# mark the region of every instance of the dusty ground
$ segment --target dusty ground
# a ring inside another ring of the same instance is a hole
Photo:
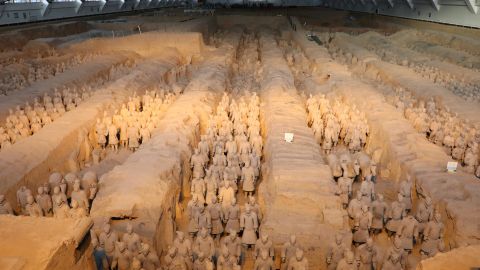
[[[175,230],[187,231],[188,221],[185,211],[189,199],[190,157],[225,91],[234,99],[243,96],[245,91],[257,93],[260,98],[260,118],[264,149],[256,195],[264,216],[259,231],[269,234],[275,244],[276,266],[280,267],[280,249],[291,234],[296,234],[312,269],[326,269],[325,254],[336,233],[342,234],[346,245],[351,245],[351,228],[335,192],[336,184],[325,154],[307,123],[306,101],[309,95],[341,96],[366,116],[370,129],[369,141],[361,153],[370,157],[379,153],[376,192],[384,194],[388,205],[396,198],[400,183],[409,174],[414,180],[414,207],[420,197],[430,195],[441,213],[446,230],[444,241],[448,252],[421,262],[420,245],[416,245],[408,259],[408,269],[441,269],[438,265],[448,261],[453,264],[443,269],[466,269],[480,266],[473,256],[479,253],[480,229],[480,180],[462,165],[454,175],[445,172],[446,163],[453,158],[444,147],[430,142],[389,100],[400,87],[419,100],[437,99],[461,122],[480,128],[480,40],[476,31],[417,24],[415,29],[408,23],[326,10],[233,10],[218,10],[217,16],[187,16],[178,10],[102,20],[47,24],[34,27],[4,29],[0,35],[1,44],[7,42],[10,46],[0,46],[0,122],[3,127],[10,112],[57,90],[90,88],[92,94],[78,106],[32,135],[0,150],[0,194],[4,194],[17,213],[16,192],[20,186],[26,185],[35,195],[37,187],[45,183],[52,172],[70,173],[75,162],[79,177],[92,170],[99,176],[99,191],[90,212],[98,232],[106,219],[112,219],[113,229],[122,236],[128,223],[133,223],[135,231],[163,257],[174,239]],[[110,150],[103,151],[100,163],[94,165],[80,155],[79,135],[94,129],[96,119],[119,109],[134,93],[142,96],[146,90],[162,87],[168,91],[178,90],[174,101],[157,116],[157,125],[150,140],[134,152],[123,148],[117,153]],[[51,269],[48,265],[91,268],[90,253],[72,264],[73,257],[80,255],[61,245],[63,240],[71,237],[70,229],[76,222],[47,218],[19,217],[0,220],[0,231],[4,235],[0,251],[0,269]],[[29,80],[29,74],[40,67],[54,69],[65,63],[66,69],[44,77]],[[391,245],[391,239],[383,232],[373,238],[382,255]],[[241,269],[253,269],[254,259],[250,250],[244,250],[245,261]],[[283,140],[284,132],[294,132],[295,140],[290,144]],[[23,232],[21,240],[7,236],[17,229]],[[240,193],[237,200],[243,211],[246,198]],[[290,64],[287,54],[295,51],[297,58]],[[318,42],[307,39],[307,34],[317,35]],[[187,71],[180,76],[178,70],[185,65]],[[34,245],[39,254],[27,252]],[[358,191],[360,183],[355,182],[352,190]],[[346,151],[340,145],[333,152]],[[52,249],[65,249],[60,255]],[[81,54],[83,61],[73,61]]]

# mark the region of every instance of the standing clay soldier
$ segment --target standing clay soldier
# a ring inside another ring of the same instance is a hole
[[[367,176],[363,182],[361,184],[360,188],[360,192],[362,195],[362,199],[365,204],[370,205],[372,201],[374,198],[375,192],[374,188],[374,184],[371,180],[371,176]]]
[[[135,151],[139,146],[139,130],[136,124],[134,123],[133,123],[128,127],[127,131],[128,137],[128,146],[131,151]]]
[[[192,238],[198,231],[198,220],[197,218],[200,207],[199,200],[198,202],[198,198],[194,193],[194,195],[187,205],[187,210],[189,218],[188,232],[192,235]]]
[[[357,194],[356,198],[351,200],[348,206],[347,211],[350,218],[355,219],[355,217],[362,213],[362,211],[361,209],[364,204],[363,200],[362,199],[362,194],[359,192],[357,192]]]
[[[240,270],[241,268],[238,264],[238,260],[237,256],[234,255],[236,254],[232,254],[227,246],[222,246],[221,251],[221,253],[217,260],[217,270]]]
[[[178,248],[172,247],[167,254],[164,259],[166,267],[163,269],[170,270],[185,270],[189,269],[183,257],[179,256],[177,249]]]
[[[399,237],[395,237],[393,241],[393,245],[388,249],[384,255],[384,260],[382,268],[382,270],[401,270],[406,269],[406,255],[404,250],[402,246],[402,242]]]
[[[52,199],[49,194],[45,194],[43,186],[42,186],[38,188],[38,195],[36,196],[36,200],[40,207],[41,207],[44,216],[52,216],[53,212],[52,211],[53,204],[52,206]]]
[[[386,225],[386,228],[389,234],[391,235],[397,232],[399,226],[401,221],[405,215],[405,206],[403,203],[403,199],[404,197],[400,194],[398,194],[398,201],[394,201],[391,206],[389,210],[389,214],[388,217],[389,219]]]
[[[369,210],[367,205],[363,204],[361,208],[361,214],[358,214],[355,219],[355,224],[354,229],[355,231],[353,235],[353,239],[354,243],[358,244],[365,243],[369,237],[369,231],[371,227],[372,219],[372,214]]]
[[[222,221],[224,220],[223,213],[221,206],[217,201],[217,200],[214,196],[211,201],[212,203],[208,205],[207,209],[209,212],[211,217],[211,221],[212,227],[211,234],[214,235],[216,240],[220,240],[219,239],[224,230],[223,227]]]
[[[201,204],[198,210],[197,219],[198,229],[199,231],[203,229],[205,229],[210,233],[212,225],[211,222],[211,217],[209,212],[205,210],[205,206]]]
[[[128,143],[128,124],[126,120],[124,118],[120,123],[120,144],[125,148],[127,147]]]
[[[105,126],[105,125],[101,120],[99,117],[97,120],[96,128],[95,126],[96,137],[97,143],[100,148],[105,148],[105,145],[107,141],[106,138],[107,134],[108,136],[108,131]]]
[[[221,247],[226,247],[229,251],[230,254],[236,258],[237,265],[240,261],[241,257],[241,240],[237,235],[237,231],[233,230],[229,230],[229,235],[224,237],[221,241],[220,244]]]
[[[357,249],[356,252],[356,259],[359,265],[359,270],[376,270],[377,268],[377,262],[378,254],[377,249],[374,245],[372,238],[368,238],[365,244],[360,245]]]
[[[76,219],[87,217],[88,214],[87,214],[86,210],[82,207],[80,207],[77,201],[73,200],[71,203],[71,207],[69,215],[69,217]]]
[[[205,201],[208,205],[209,204],[211,203],[213,198],[215,198],[216,200],[218,189],[218,184],[216,180],[212,176],[212,170],[210,169],[208,170],[207,170],[205,179],[204,179],[206,191]]]
[[[215,246],[213,238],[208,234],[208,230],[206,229],[202,229],[199,234],[196,238],[193,244],[193,251],[196,255],[198,258],[200,253],[201,253],[209,260],[213,259],[213,257],[215,253]]]
[[[273,242],[270,240],[268,235],[264,233],[263,233],[261,237],[256,241],[255,246],[254,253],[254,257],[256,258],[260,256],[261,252],[267,252],[268,256],[272,258],[273,260],[274,254]]]
[[[252,195],[255,190],[255,172],[254,168],[250,166],[250,160],[245,160],[245,165],[242,169],[242,174],[243,190],[245,194],[247,197]]]
[[[234,198],[231,202],[231,206],[226,209],[224,217],[226,222],[225,231],[231,232],[229,231],[233,230],[238,233],[240,230],[240,208],[238,204],[236,203],[236,199]]]
[[[192,244],[190,240],[186,238],[183,232],[177,231],[177,235],[173,243],[173,247],[176,247],[178,254],[176,255],[182,258],[183,258],[186,264],[189,269],[192,267],[193,259]]]
[[[137,257],[140,261],[144,270],[156,270],[161,269],[160,266],[160,261],[156,253],[157,252],[155,252],[151,250],[149,245],[145,243],[142,243],[141,246],[139,255]]]
[[[115,124],[111,123],[108,128],[108,143],[115,152],[119,151],[118,150],[118,145],[119,141],[117,136],[118,130],[117,126]]]
[[[423,257],[431,257],[440,251],[443,251],[444,246],[443,241],[444,232],[445,230],[444,225],[441,220],[441,216],[440,213],[435,213],[433,218],[426,226],[423,233],[423,243],[421,247],[421,253]]]
[[[125,243],[128,250],[129,251],[133,254],[137,254],[140,250],[141,246],[141,241],[139,235],[133,231],[133,225],[129,222],[126,227],[126,232],[122,237],[122,242],[124,242]]]
[[[304,254],[303,250],[299,248],[297,248],[293,257],[289,259],[288,270],[308,270],[309,268],[308,261]]]
[[[202,205],[205,203],[205,199],[206,187],[205,183],[203,179],[197,176],[192,179],[191,186],[191,193],[192,195],[196,195],[196,197],[201,205]]]
[[[250,207],[252,211],[253,212],[257,215],[258,221],[261,223],[263,217],[262,212],[258,203],[256,203],[256,201],[255,197],[251,196],[250,195],[249,199],[248,203],[247,203]]]
[[[300,248],[295,235],[291,235],[288,241],[283,245],[281,253],[282,270],[285,270],[289,264],[289,260],[295,256],[295,252],[297,248]]]
[[[345,258],[339,261],[336,270],[356,270],[358,269],[357,264],[355,261],[354,253],[351,251],[349,250],[345,252]]]
[[[204,168],[205,162],[204,156],[199,152],[199,149],[195,149],[190,161],[190,164],[192,169],[192,173],[193,177],[202,178],[205,176]]]
[[[421,200],[418,204],[417,211],[415,216],[419,224],[418,226],[418,230],[419,234],[423,234],[424,229],[428,223],[430,221],[433,219],[434,209],[432,203],[431,197],[427,196],[425,199]]]
[[[63,201],[61,197],[56,197],[54,200],[54,207],[53,209],[55,218],[64,219],[69,217],[70,215],[70,209],[68,205]]]
[[[344,257],[345,246],[343,244],[343,238],[341,234],[337,233],[335,236],[335,243],[329,246],[328,251],[326,257],[327,269],[330,270],[334,270],[336,269],[338,264]]]
[[[411,215],[410,214],[403,218],[400,224],[398,229],[397,234],[400,238],[402,241],[402,245],[406,252],[411,252],[411,251],[413,247],[414,240],[418,240],[418,223],[416,219]]]
[[[111,265],[111,269],[124,270],[130,270],[130,264],[133,254],[130,253],[126,247],[125,243],[121,242],[117,242],[116,244],[116,248],[113,256]]]
[[[17,192],[17,202],[20,208],[22,213],[25,213],[25,207],[27,203],[27,199],[30,194],[31,196],[31,191],[24,186],[22,186]]]
[[[26,213],[29,216],[35,217],[39,217],[43,216],[43,214],[42,210],[38,204],[35,201],[32,195],[29,195],[27,198],[27,203],[25,207]]]
[[[255,244],[257,240],[257,231],[259,226],[258,221],[258,219],[256,215],[251,209],[249,205],[247,204],[245,208],[245,212],[241,214],[240,219],[240,227],[243,231],[242,240],[242,244],[246,246],[255,245]]]
[[[349,203],[349,199],[352,192],[352,179],[350,178],[344,177],[340,177],[337,182],[337,188],[336,195],[340,196],[340,199],[344,208],[348,208],[347,207]]]
[[[61,190],[59,186],[55,186],[53,190],[54,194],[52,196],[52,201],[55,202],[59,197],[66,205],[68,201],[66,196],[65,194],[61,192]],[[54,203],[53,210],[55,211],[57,204]]]
[[[386,202],[384,202],[383,195],[379,193],[376,200],[372,203],[371,207],[372,211],[372,224],[371,228],[374,234],[375,233],[379,233],[383,230],[386,219],[387,219],[388,207]]]
[[[118,237],[116,233],[111,230],[110,223],[109,225],[108,223],[103,226],[103,230],[100,234],[98,238],[99,238],[100,247],[102,247],[105,251],[108,260],[111,265],[115,250],[115,245],[118,240]]]
[[[13,209],[8,201],[6,200],[5,195],[1,194],[0,195],[0,215],[14,215]]]
[[[268,250],[261,250],[259,255],[254,257],[256,258],[253,270],[272,270],[276,269],[272,258],[269,254]]]
[[[235,200],[235,191],[233,187],[232,188],[229,181],[224,181],[224,185],[221,189],[220,187],[219,196],[219,200],[221,203],[223,211],[225,212],[227,208],[231,205],[233,200]]]
[[[89,209],[89,202],[85,191],[81,189],[80,188],[80,182],[78,181],[77,180],[74,184],[73,190],[71,194],[71,199],[78,202],[79,207],[86,209],[84,210],[87,210]]]
[[[400,190],[399,193],[403,196],[403,200],[402,201],[405,206],[405,211],[408,212],[411,210],[412,206],[412,183],[411,178],[408,174],[406,180],[406,181],[401,182],[400,186]]]

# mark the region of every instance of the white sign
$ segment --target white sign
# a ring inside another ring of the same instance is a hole
[[[447,171],[452,173],[456,172],[458,164],[458,162],[448,162],[447,165]]]
[[[285,141],[291,143],[293,142],[294,134],[292,133],[285,133],[284,137]]]

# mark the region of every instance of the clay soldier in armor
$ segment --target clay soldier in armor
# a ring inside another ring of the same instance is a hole
[[[131,151],[135,151],[139,146],[139,142],[140,136],[139,129],[136,123],[131,123],[127,129],[128,142],[128,146]]]
[[[214,269],[214,266],[212,260],[206,257],[206,255],[202,252],[201,251],[198,255],[197,259],[195,261],[193,266],[193,270],[209,270]]]
[[[197,217],[198,230],[205,229],[210,233],[212,226],[211,221],[211,217],[209,211],[206,211],[204,205],[200,205],[198,211],[196,219]]]
[[[425,198],[420,200],[418,204],[417,211],[415,217],[419,224],[418,225],[418,230],[419,234],[423,234],[423,231],[429,221],[433,219],[434,209],[432,202],[431,197],[427,196]]]
[[[241,268],[238,264],[238,259],[236,255],[231,253],[228,247],[226,246],[222,246],[221,249],[221,253],[217,260],[216,269],[219,270],[240,270]]]
[[[224,181],[224,186],[220,188],[219,193],[219,200],[221,203],[223,211],[225,212],[228,207],[230,207],[231,204],[234,199],[235,201],[236,196],[235,195],[235,191],[233,187],[232,188],[229,181]]]
[[[282,265],[281,269],[283,270],[288,269],[287,267],[289,264],[290,259],[294,257],[296,249],[301,247],[300,246],[298,242],[295,235],[291,235],[289,239],[283,246],[281,252],[281,259]]]
[[[386,202],[384,202],[383,195],[379,193],[376,200],[372,202],[371,206],[372,212],[372,224],[371,228],[373,232],[374,233],[379,233],[383,230],[386,219],[387,219],[388,207]]]
[[[27,203],[25,207],[25,211],[28,216],[36,217],[40,217],[43,216],[43,212],[39,205],[36,203],[32,195],[28,195],[27,199]]]
[[[241,239],[237,236],[237,232],[233,230],[231,230],[230,232],[229,230],[229,235],[222,238],[220,245],[221,248],[226,247],[230,256],[234,257],[237,265],[240,261],[241,257]]]
[[[205,183],[203,179],[197,176],[193,178],[191,184],[191,194],[196,196],[200,205],[202,205],[205,203],[205,199],[206,187]]]
[[[5,195],[1,194],[0,195],[0,215],[14,215],[13,209],[8,201],[6,200]]]
[[[141,246],[141,241],[139,235],[133,231],[133,225],[129,222],[126,227],[126,232],[122,237],[122,242],[124,242],[125,243],[128,250],[129,251],[134,255],[139,253]]]
[[[400,186],[400,190],[399,193],[403,196],[403,200],[402,201],[405,206],[405,211],[408,212],[411,210],[412,206],[412,183],[411,178],[408,174],[406,180],[406,181],[401,182]]]
[[[370,205],[372,201],[374,198],[375,192],[374,188],[374,184],[371,180],[371,176],[366,176],[364,181],[361,184],[360,189],[360,193],[362,194],[362,198],[363,202],[367,205]]]
[[[403,218],[401,222],[397,231],[397,235],[399,236],[402,241],[402,245],[406,252],[411,252],[413,245],[414,241],[418,239],[418,223],[417,221],[412,215],[408,214],[407,216]]]
[[[406,269],[406,254],[402,246],[402,242],[400,238],[396,236],[393,240],[393,245],[388,249],[384,255],[384,260],[382,268],[382,270],[386,269],[387,270],[401,270]]]
[[[53,206],[52,199],[49,194],[45,194],[43,186],[42,186],[38,188],[38,195],[36,196],[36,200],[40,207],[41,207],[44,216],[51,216],[53,215],[52,208]]]
[[[309,268],[308,260],[307,259],[304,255],[304,253],[302,249],[301,248],[297,248],[295,251],[295,254],[289,259],[288,268],[286,269],[291,270],[308,270]]]
[[[252,211],[253,212],[257,215],[258,221],[261,223],[263,216],[259,205],[256,201],[255,197],[251,196],[249,196],[249,199],[247,204],[249,205]]]
[[[205,176],[204,173],[204,169],[205,161],[204,157],[199,151],[199,149],[195,149],[194,152],[194,153],[191,158],[190,164],[192,169],[192,173],[193,177],[203,178]]]
[[[208,205],[209,204],[211,203],[213,198],[215,198],[216,200],[218,189],[218,185],[217,181],[213,176],[211,168],[206,171],[206,175],[204,180],[205,184],[206,192],[205,201]]]
[[[54,207],[53,209],[54,213],[54,217],[62,219],[67,218],[70,216],[70,209],[67,203],[63,201],[61,197],[56,197],[54,200]]]
[[[158,257],[155,251],[151,250],[150,246],[146,243],[142,243],[141,246],[139,255],[137,257],[138,259],[141,263],[144,270],[156,270],[160,269],[160,262]]]
[[[389,210],[389,214],[388,217],[389,219],[386,225],[387,230],[390,235],[396,233],[400,224],[401,221],[405,215],[405,206],[403,203],[403,198],[402,194],[398,194],[398,201],[393,201]]]
[[[267,255],[273,259],[274,255],[274,252],[273,243],[269,238],[269,237],[266,233],[262,233],[261,237],[258,239],[257,240],[255,244],[254,255],[255,258],[258,258],[263,251],[267,252]]]
[[[17,192],[17,201],[18,205],[21,209],[21,213],[25,213],[25,207],[27,203],[27,199],[30,194],[31,196],[31,192],[26,186],[22,186]]]
[[[203,228],[197,236],[193,244],[193,251],[195,255],[196,253],[196,257],[198,257],[201,252],[208,260],[212,260],[215,253],[215,246],[213,238],[208,234],[208,230],[204,228]]]
[[[98,238],[100,246],[104,249],[107,256],[108,262],[111,264],[114,255],[115,249],[115,245],[118,240],[118,238],[117,233],[111,230],[110,224],[106,223],[103,227],[103,231],[100,234]]]
[[[242,173],[243,191],[245,192],[245,196],[247,197],[252,195],[255,190],[255,173],[254,169],[250,165],[250,160],[245,160],[245,165],[242,169]]]
[[[443,238],[445,229],[443,224],[441,220],[441,215],[437,211],[434,215],[433,220],[429,221],[424,230],[423,235],[423,242],[421,248],[421,253],[423,257],[431,257],[440,251],[441,253],[444,248]]]
[[[350,218],[354,219],[357,216],[362,213],[362,211],[361,209],[364,204],[363,200],[362,199],[362,194],[359,192],[357,192],[357,194],[356,198],[351,200],[348,206],[347,211],[350,217]]]
[[[79,207],[81,207],[87,210],[89,209],[89,202],[85,191],[81,189],[80,188],[80,183],[81,182],[77,181],[74,183],[73,190],[71,195],[71,199],[77,201],[79,205]]]
[[[344,209],[347,208],[352,191],[352,179],[350,178],[344,177],[340,177],[337,182],[337,188],[336,195],[339,195]]]
[[[177,250],[177,256],[182,257],[184,260],[189,270],[192,266],[193,259],[192,244],[190,240],[186,238],[183,232],[177,231],[177,235],[173,243],[173,248],[174,246]]]
[[[108,143],[115,152],[119,151],[118,150],[118,145],[119,141],[117,136],[118,130],[117,126],[115,124],[111,123],[108,127]]]
[[[211,234],[215,236],[215,238],[217,241],[219,240],[221,235],[224,231],[222,221],[223,223],[224,218],[223,213],[221,206],[217,201],[216,197],[213,197],[211,201],[212,203],[208,205],[207,210],[209,211],[211,218],[212,227]]]
[[[245,212],[241,214],[240,219],[240,227],[243,231],[242,238],[242,244],[246,246],[255,245],[255,244],[257,240],[257,231],[259,226],[258,221],[258,219],[256,215],[251,209],[249,205],[247,204],[245,208]]]
[[[339,261],[336,270],[356,270],[358,269],[354,254],[352,251],[349,250],[345,252],[345,257]]]
[[[368,238],[365,244],[360,245],[357,249],[356,252],[356,259],[359,265],[359,270],[376,270],[377,268],[377,264],[378,254],[377,249],[373,242],[372,238]]]
[[[105,147],[106,141],[107,143],[106,136],[108,135],[108,131],[101,119],[99,118],[98,117],[96,127],[95,125],[96,138],[98,146],[103,149]]]
[[[343,242],[343,238],[341,234],[337,233],[335,236],[335,243],[329,246],[326,256],[327,269],[330,270],[334,270],[336,269],[338,264],[344,257],[345,246],[344,246]]]
[[[226,209],[224,217],[226,222],[225,231],[229,231],[233,230],[237,232],[237,234],[240,230],[240,208],[238,204],[237,205],[236,200],[235,198],[231,200],[231,205]]]
[[[177,248],[173,247],[172,246],[167,254],[164,259],[165,264],[165,268],[163,269],[172,270],[185,270],[189,269],[183,257],[181,257],[178,253],[178,252]]]
[[[367,205],[363,204],[361,208],[361,213],[356,216],[354,222],[354,227],[353,242],[356,244],[361,244],[366,242],[369,237],[369,232],[371,227],[372,219],[372,214],[369,210]]]
[[[130,270],[130,263],[132,259],[133,256],[126,247],[125,243],[121,242],[117,242],[116,244],[116,248],[112,260],[111,268],[113,269],[122,270]]]
[[[69,215],[69,217],[76,219],[87,217],[87,212],[85,209],[85,208],[79,206],[78,202],[76,200],[72,200],[71,203],[71,207]]]
[[[269,254],[268,250],[261,250],[259,255],[254,257],[256,258],[255,259],[254,270],[274,270],[275,268],[275,266],[272,258]]]
[[[201,206],[199,202],[198,198],[195,194],[187,205],[187,211],[189,219],[188,231],[192,236],[193,237],[198,231],[198,218],[197,218],[199,210]]]

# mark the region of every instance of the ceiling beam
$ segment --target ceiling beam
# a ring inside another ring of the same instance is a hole
[[[431,0],[432,3],[435,9],[438,11],[440,10],[440,5],[439,0]]]
[[[476,5],[475,0],[465,0],[466,4],[467,4],[468,8],[472,13],[477,14],[479,9],[480,8]]]
[[[414,7],[413,0],[406,0],[407,3],[412,10]]]

